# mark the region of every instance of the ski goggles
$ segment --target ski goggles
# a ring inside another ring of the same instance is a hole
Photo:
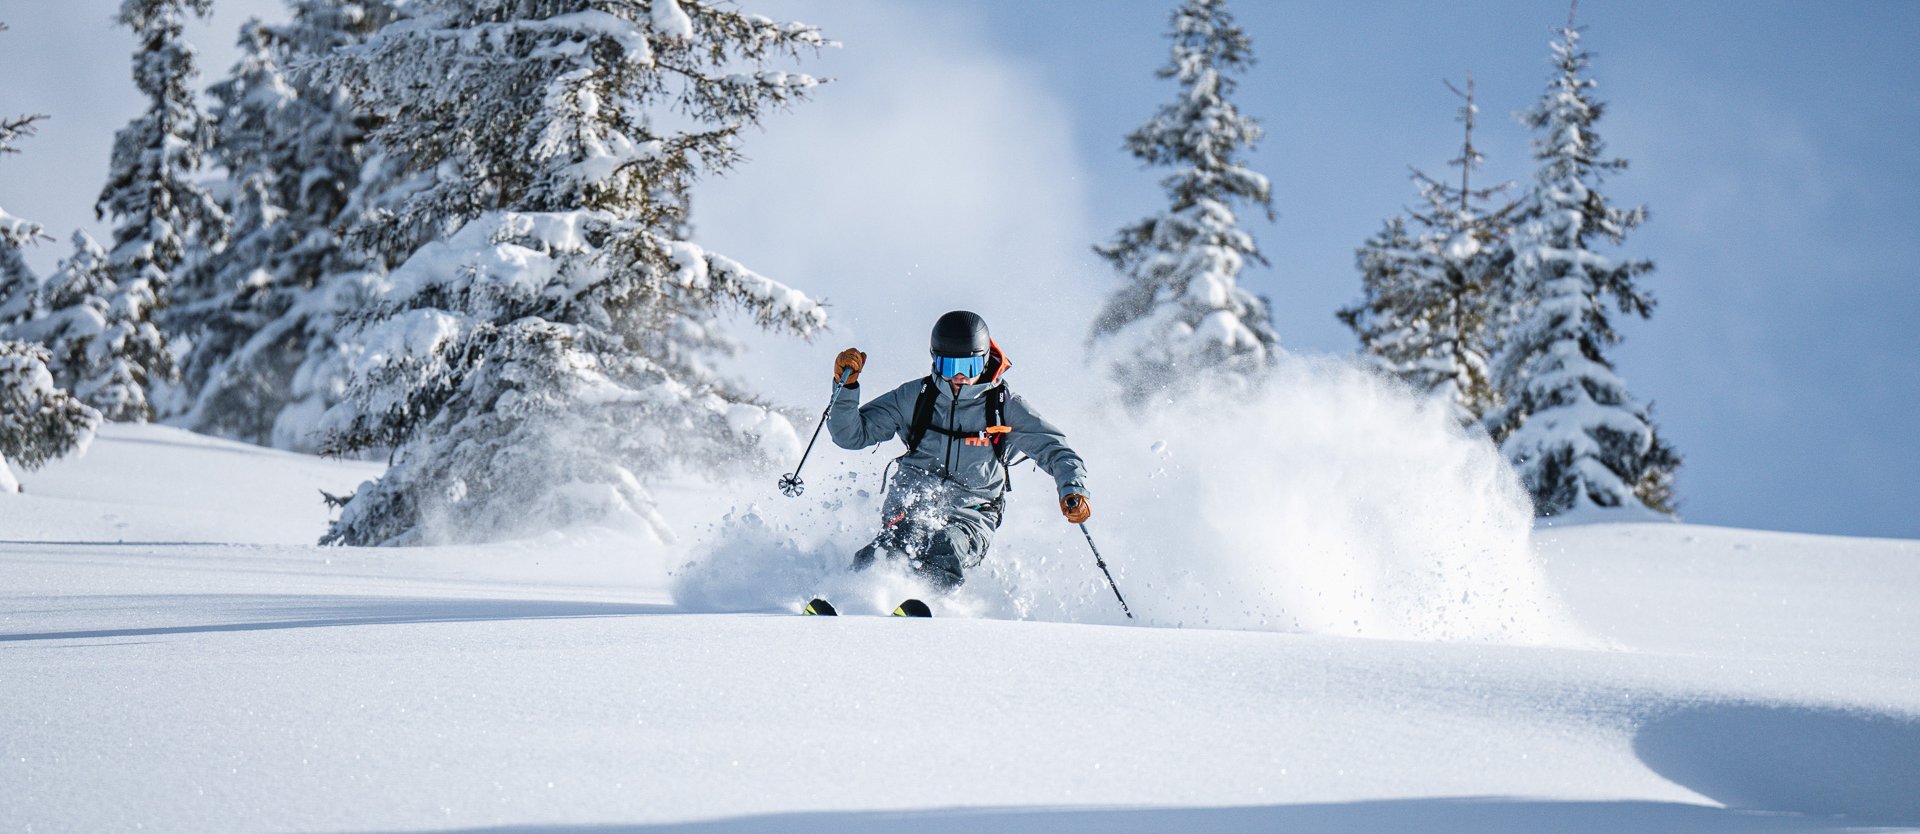
[[[973,355],[961,357],[952,357],[935,354],[933,363],[935,375],[943,379],[950,379],[956,376],[976,378],[982,375],[986,362],[985,355]]]

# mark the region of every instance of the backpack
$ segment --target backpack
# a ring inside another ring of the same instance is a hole
[[[923,379],[922,386],[915,403],[906,439],[907,451],[901,458],[916,452],[929,430],[956,439],[979,439],[991,445],[995,460],[1003,467],[1005,491],[1011,491],[1010,473],[1005,440],[1011,429],[1005,421],[1005,406],[1010,394],[1007,384],[1002,381],[987,391],[985,407],[987,425],[979,431],[953,431],[933,425],[933,412],[939,394],[936,378],[929,376]]]

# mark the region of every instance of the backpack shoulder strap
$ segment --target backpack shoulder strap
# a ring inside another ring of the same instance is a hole
[[[923,440],[932,422],[934,407],[938,394],[932,376],[924,378],[913,410],[906,440],[908,454],[915,452]]]
[[[989,437],[993,447],[995,456],[1004,467],[1007,460],[1006,439],[1011,430],[1005,418],[1006,404],[1012,393],[1004,381],[990,389],[986,397],[985,408],[986,425],[985,432]]]

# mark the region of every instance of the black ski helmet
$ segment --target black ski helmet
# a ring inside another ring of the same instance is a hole
[[[978,315],[969,311],[952,311],[941,316],[934,325],[930,341],[931,353],[937,356],[962,357],[988,354],[990,337],[986,322]]]

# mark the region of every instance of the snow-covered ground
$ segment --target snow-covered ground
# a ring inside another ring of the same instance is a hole
[[[89,454],[26,476],[27,494],[0,497],[0,827],[9,830],[822,830],[1845,831],[1920,826],[1920,542],[1851,539],[1661,524],[1590,524],[1537,531],[1532,546],[1574,639],[1442,642],[1345,636],[1321,627],[1275,631],[1191,627],[1194,611],[1160,615],[1150,568],[1109,552],[1136,608],[1150,627],[981,603],[982,618],[792,617],[768,611],[698,613],[676,602],[674,576],[689,544],[661,547],[612,532],[576,532],[490,547],[363,550],[311,546],[327,519],[317,491],[346,492],[379,468],[268,451],[160,428],[108,426]]]

